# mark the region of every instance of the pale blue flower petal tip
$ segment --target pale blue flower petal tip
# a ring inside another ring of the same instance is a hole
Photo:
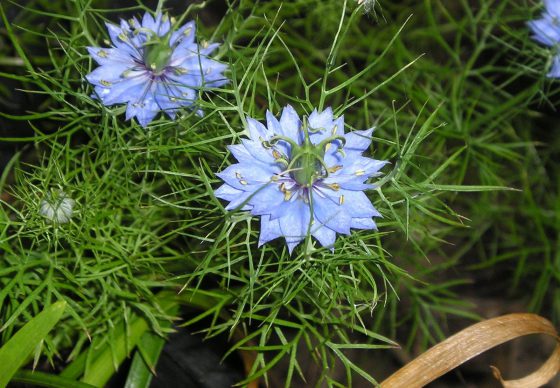
[[[544,4],[545,8],[541,18],[528,22],[529,27],[533,33],[533,39],[547,46],[557,49],[560,45],[560,0],[544,0]],[[553,59],[552,66],[546,77],[553,78],[560,78],[560,54],[556,53]]]
[[[373,129],[344,133],[344,117],[335,118],[330,107],[321,112],[315,111],[302,120],[291,106],[286,106],[278,120],[268,111],[266,126],[251,118],[247,118],[249,139],[242,140],[242,144],[229,146],[230,150],[238,162],[217,174],[225,183],[214,192],[216,196],[229,202],[225,209],[249,210],[252,215],[261,216],[261,226],[259,246],[279,237],[284,237],[290,252],[310,234],[322,245],[333,251],[337,233],[349,235],[352,229],[377,229],[373,217],[382,217],[363,191],[374,186],[365,181],[380,174],[379,170],[388,162],[365,157],[361,154],[370,146]]]
[[[195,24],[191,21],[176,29],[167,15],[159,14],[154,18],[147,12],[140,22],[136,17],[127,21],[121,20],[120,25],[106,24],[112,44],[111,48],[88,47],[89,54],[100,66],[85,77],[94,87],[93,98],[98,98],[104,105],[127,104],[126,115],[127,120],[134,117],[145,128],[161,110],[174,120],[179,109],[185,106],[200,112],[198,108],[193,107],[198,95],[198,90],[206,88],[219,87],[229,82],[223,73],[228,66],[208,57],[219,45],[197,44],[195,40]]]

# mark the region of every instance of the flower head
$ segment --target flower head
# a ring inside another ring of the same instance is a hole
[[[528,25],[533,32],[533,39],[545,45],[552,47],[557,47],[560,43],[560,1],[556,0],[544,0],[545,9],[541,18],[529,22]],[[558,54],[554,57],[551,71],[546,75],[549,77],[560,77],[560,58]]]
[[[50,222],[58,223],[60,224],[69,222],[73,214],[73,209],[75,202],[71,197],[70,199],[64,191],[54,191],[47,194],[40,204],[39,213]]]
[[[157,14],[155,19],[147,12],[140,23],[135,17],[127,21],[121,20],[120,26],[106,23],[112,44],[111,48],[88,47],[89,54],[100,66],[85,77],[94,87],[94,96],[100,99],[104,105],[127,103],[126,120],[135,117],[143,127],[147,126],[154,118],[159,111],[164,111],[169,117],[174,118],[179,107],[192,106],[197,97],[197,90],[207,87],[219,87],[228,82],[223,73],[227,66],[208,57],[219,45],[205,43],[198,45],[195,41],[195,26],[193,20],[175,30],[171,20],[165,15]]]
[[[267,126],[251,118],[247,118],[249,139],[243,139],[241,144],[228,147],[239,163],[230,166],[217,175],[226,182],[214,192],[217,197],[228,201],[227,210],[241,208],[261,217],[261,229],[259,246],[278,237],[285,237],[290,252],[309,234],[317,239],[321,245],[333,249],[336,233],[349,234],[351,229],[375,229],[376,225],[372,218],[381,216],[363,191],[374,187],[365,180],[380,175],[379,171],[387,162],[363,157],[362,153],[370,146],[373,129],[344,133],[344,117],[334,118],[330,107],[319,113],[316,109],[302,121],[291,106],[286,106],[279,121],[267,110]]]

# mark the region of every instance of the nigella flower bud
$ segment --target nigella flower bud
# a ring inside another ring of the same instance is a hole
[[[364,9],[365,12],[368,13],[373,11],[375,7],[376,1],[377,0],[356,0],[358,4],[359,5],[363,5]]]
[[[44,217],[50,222],[52,222],[60,224],[69,222],[72,217],[75,201],[67,196],[67,194],[63,191],[52,191],[46,195],[44,199],[41,202],[39,212]]]

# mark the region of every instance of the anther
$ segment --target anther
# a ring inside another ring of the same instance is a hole
[[[340,189],[340,184],[336,183],[331,183],[333,184],[327,184],[328,187],[335,191],[339,191]]]
[[[341,165],[336,165],[327,169],[328,173],[334,173],[342,169],[344,167]]]
[[[128,41],[128,39],[127,35],[123,32],[119,34],[118,37],[121,41],[126,42]]]
[[[291,191],[287,190],[284,193],[284,199],[285,201],[289,201],[291,198],[293,194]]]

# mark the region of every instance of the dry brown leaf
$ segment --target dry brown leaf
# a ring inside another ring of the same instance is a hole
[[[554,337],[559,341],[558,334],[553,325],[546,319],[534,314],[510,314],[483,321],[468,327],[431,348],[400,369],[381,383],[381,388],[411,388],[422,387],[472,358],[496,346],[516,338],[531,334],[546,334]],[[554,377],[560,369],[560,341],[550,358],[536,371],[521,379],[507,381],[503,380],[497,368],[492,367],[495,377],[507,388],[535,388],[544,385]]]

